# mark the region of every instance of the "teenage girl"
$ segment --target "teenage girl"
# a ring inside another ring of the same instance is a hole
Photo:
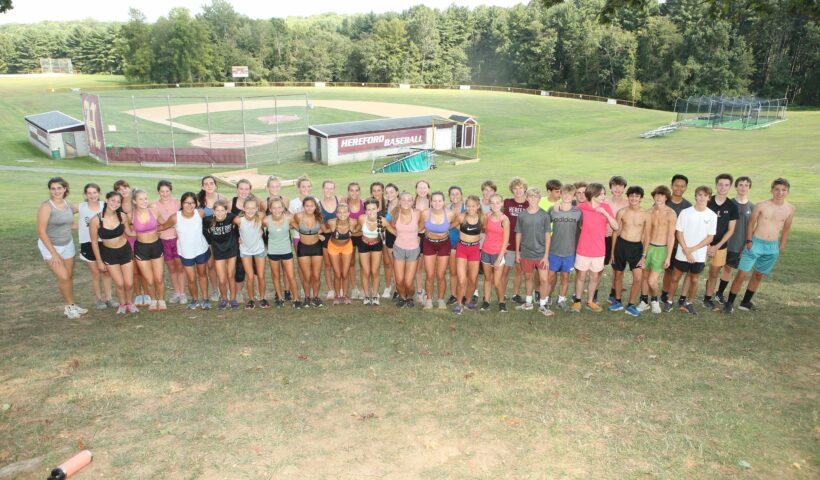
[[[206,229],[206,237],[209,243],[214,261],[214,268],[218,283],[219,298],[218,309],[223,310],[229,306],[234,310],[238,309],[237,290],[234,279],[237,260],[239,254],[238,227],[234,220],[238,217],[229,211],[227,200],[219,199],[213,203],[211,216],[205,217]]]
[[[122,197],[121,207],[123,214],[130,215],[133,207],[132,198],[132,189],[129,183],[125,180],[121,179],[116,181],[113,186],[114,191],[120,193]],[[134,291],[136,296],[134,300],[134,304],[139,307],[148,305],[151,300],[150,296],[145,291],[142,276],[138,268],[134,272]],[[131,233],[132,229],[128,229],[127,238],[133,253],[136,240],[136,236]]]
[[[244,199],[243,207],[244,213],[233,220],[239,226],[239,247],[240,259],[246,273],[248,298],[245,308],[250,310],[255,308],[254,280],[256,280],[256,287],[260,299],[259,306],[264,309],[270,306],[265,297],[266,290],[265,279],[265,263],[266,251],[263,239],[263,229],[266,218],[260,208],[257,198],[251,195]]]
[[[335,195],[335,183],[331,180],[324,180],[322,184],[323,197],[319,202],[320,211],[324,223],[334,218],[336,209],[339,203],[338,199]],[[333,275],[332,266],[328,252],[328,236],[322,240],[325,281],[328,290],[326,299],[329,300],[336,298],[336,293],[333,287]]]
[[[62,177],[54,177],[48,181],[48,187],[51,198],[41,204],[37,214],[38,246],[43,258],[57,279],[59,288],[64,300],[64,315],[73,320],[88,311],[74,304],[73,285],[74,257],[76,252],[72,234],[73,218],[76,208],[66,198],[69,192],[69,185]]]
[[[267,181],[266,188],[268,193],[268,197],[264,205],[265,209],[265,216],[270,214],[269,206],[272,199],[279,198],[284,206],[288,205],[289,200],[281,194],[281,179],[276,176],[270,176]],[[277,300],[292,301],[292,293],[289,287],[284,284],[286,275],[280,275],[278,271],[275,277],[271,277],[275,279],[281,279],[280,283],[281,287],[276,289],[277,295],[281,295],[284,290],[284,297],[278,296]],[[281,306],[278,301],[274,301],[276,306]],[[288,235],[288,242],[291,242],[290,235]],[[281,305],[285,305],[283,301]]]
[[[149,310],[166,310],[165,296],[163,251],[162,243],[159,238],[157,217],[158,213],[149,204],[147,194],[144,190],[135,189],[132,196],[132,211],[129,217],[137,238],[134,247],[134,255],[138,268],[142,274],[145,289],[152,299],[149,303]]]
[[[399,205],[391,214],[392,220],[384,225],[395,234],[396,238],[393,248],[394,266],[398,296],[397,304],[399,308],[407,306],[412,308],[414,304],[413,296],[414,280],[417,270],[418,259],[420,255],[419,232],[423,230],[423,221],[420,214],[413,207],[413,196],[407,192],[403,192],[399,198]]]
[[[384,228],[384,245],[383,258],[385,270],[385,288],[381,298],[389,299],[398,297],[398,290],[392,291],[395,284],[395,279],[393,255],[393,249],[396,238],[395,234],[388,229]],[[384,209],[381,215],[384,221],[383,227],[388,223],[392,221],[392,213],[398,206],[399,187],[392,183],[388,183],[384,189],[385,194]]]
[[[241,216],[244,210],[244,201],[252,195],[251,191],[252,186],[249,180],[245,179],[240,179],[236,185],[237,196],[233,197],[231,203],[231,212],[235,214],[237,217]],[[240,295],[244,287],[246,276],[245,264],[241,260],[236,264],[235,279],[237,289]],[[251,261],[251,265],[255,267],[255,263]],[[252,296],[249,300],[255,300]],[[241,230],[239,234],[241,238]]]
[[[485,236],[481,251],[481,262],[484,274],[484,299],[480,310],[488,310],[493,287],[495,288],[499,304],[499,312],[506,312],[505,293],[506,285],[502,283],[503,277],[504,257],[508,248],[510,225],[509,219],[503,213],[503,198],[497,194],[492,194],[489,199],[490,211],[487,215],[486,220]]]
[[[119,303],[117,314],[138,313],[138,309],[131,301],[133,292],[134,272],[133,253],[127,237],[128,226],[122,208],[122,197],[120,193],[113,191],[106,194],[106,200],[101,212],[93,218],[89,226],[89,231],[92,249],[96,258],[97,268],[101,271],[109,273],[114,283]]]
[[[181,197],[181,209],[172,216],[166,219],[159,216],[160,230],[174,226],[176,230],[179,256],[185,270],[189,291],[192,297],[187,307],[192,310],[200,307],[204,309],[210,309],[210,302],[207,296],[208,288],[208,278],[206,272],[206,265],[211,255],[209,246],[204,236],[203,219],[205,214],[203,210],[197,208],[197,198],[193,192],[186,192]],[[200,301],[198,293],[203,294]]]
[[[365,213],[364,203],[361,198],[361,186],[356,182],[351,182],[347,188],[347,197],[345,202],[348,206],[350,214],[350,218],[354,223],[358,224],[360,219]],[[351,263],[348,275],[348,282],[352,281],[353,285],[352,290],[348,284],[346,287],[350,293],[350,299],[359,300],[363,298],[363,293],[360,287],[361,283],[356,279],[356,266],[355,255],[360,244],[361,234],[360,230],[353,233],[354,257]]]
[[[302,285],[305,295],[303,306],[307,307],[311,305],[311,298],[314,307],[323,307],[322,301],[318,298],[321,279],[321,271],[323,262],[320,232],[323,217],[319,211],[318,203],[315,198],[308,196],[302,200],[303,211],[295,214],[291,220],[291,227],[299,232],[300,238],[296,251]]]
[[[454,313],[461,314],[464,306],[463,302],[467,294],[475,291],[480,264],[480,243],[481,234],[485,227],[486,220],[480,205],[480,199],[476,196],[470,194],[465,204],[465,212],[459,215],[454,223],[458,225],[459,239],[456,248],[456,255],[458,282],[457,304],[454,308]],[[471,299],[466,306],[469,310],[473,310],[477,307]]]
[[[433,305],[433,283],[435,278],[437,284],[437,304],[439,309],[446,309],[445,291],[447,286],[446,281],[446,274],[448,266],[451,248],[449,233],[450,226],[456,216],[454,212],[445,208],[445,198],[443,192],[434,192],[431,196],[430,209],[422,213],[425,233],[422,242],[422,246],[426,275],[426,281],[425,285],[426,295],[423,305],[424,309],[431,309]]]
[[[358,230],[358,223],[350,219],[349,207],[341,202],[336,209],[335,216],[324,224],[322,229],[328,245],[327,252],[330,259],[334,274],[334,282],[333,287],[336,293],[332,305],[350,304],[350,299],[345,293],[350,267],[353,260],[354,248],[352,237],[354,230]]]
[[[293,247],[290,236],[290,230],[291,216],[285,211],[285,202],[281,197],[273,196],[268,201],[267,209],[269,213],[266,218],[268,237],[267,255],[274,287],[277,295],[275,305],[280,308],[284,306],[285,302],[290,297],[289,293],[298,291],[294,274]],[[301,302],[297,299],[293,306],[300,308],[296,304]],[[280,270],[283,274],[280,283]],[[284,285],[284,294],[282,290]]]
[[[94,183],[90,183],[84,186],[85,202],[79,204],[78,209],[79,216],[78,225],[78,233],[80,245],[80,257],[87,265],[91,274],[97,309],[103,309],[117,306],[116,302],[112,299],[111,278],[108,272],[100,272],[91,244],[89,226],[93,218],[101,212],[100,193],[100,187]]]
[[[207,220],[213,216],[213,208],[216,201],[222,199],[226,198],[218,192],[218,188],[215,177],[211,175],[207,175],[201,179],[201,190],[197,195],[198,207],[204,211],[204,219]],[[218,285],[217,273],[215,269],[214,256],[212,254],[207,263],[207,267],[208,277],[211,285]],[[185,303],[187,300],[184,294],[179,296],[179,303]],[[211,298],[212,301],[218,300],[213,296],[219,294],[215,291]],[[206,239],[208,241],[208,233],[204,232]]]
[[[457,245],[459,237],[458,226],[449,229],[449,236],[451,248],[449,261],[450,281],[450,290],[451,294],[448,300],[449,305],[459,303],[459,301],[464,302],[464,299],[456,298],[458,287],[458,281],[456,255]],[[457,186],[451,186],[448,191],[450,202],[448,209],[455,217],[465,212],[465,205],[463,199],[463,194],[461,188]]]
[[[430,192],[431,188],[429,183],[426,179],[421,179],[416,182],[415,187],[414,208],[420,213],[427,211],[430,207]],[[418,264],[418,270],[416,274],[415,281],[416,301],[422,303],[425,299],[425,285],[423,277],[424,262],[419,261]],[[424,234],[420,232],[419,237],[420,243],[423,243]]]
[[[165,229],[158,234],[163,248],[163,258],[168,269],[169,275],[174,292],[168,300],[168,303],[174,304],[185,300],[185,273],[178,254],[177,247],[177,241],[175,229]],[[180,209],[180,205],[179,200],[174,198],[172,193],[173,187],[171,182],[166,180],[159,180],[157,187],[157,191],[159,195],[159,200],[154,203],[154,209],[166,219]]]
[[[361,271],[361,276],[364,299],[364,305],[379,305],[379,278],[383,247],[381,231],[380,206],[379,201],[374,198],[370,198],[364,203],[365,215],[360,217],[358,221],[361,234],[358,249]]]
[[[308,176],[304,175],[297,178],[296,185],[298,192],[297,198],[292,199],[288,205],[288,210],[292,216],[303,211],[303,201],[306,197],[311,196],[312,183]],[[298,248],[298,244],[300,239],[299,229],[292,229],[292,237],[295,249]],[[297,266],[300,279],[304,279],[306,274],[302,269],[302,263],[297,261]],[[305,292],[302,290],[300,298],[305,297]]]

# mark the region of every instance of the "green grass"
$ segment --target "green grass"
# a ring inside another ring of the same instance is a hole
[[[663,138],[644,140],[638,134],[670,121],[674,114],[578,101],[500,93],[345,89],[307,89],[311,99],[375,100],[438,106],[477,115],[482,126],[481,163],[458,167],[447,165],[423,174],[369,176],[370,162],[328,168],[303,161],[262,168],[288,178],[308,172],[316,188],[324,177],[346,182],[392,181],[409,190],[418,178],[428,178],[436,191],[457,183],[473,194],[487,177],[503,186],[515,174],[540,187],[548,179],[603,181],[617,173],[650,190],[679,171],[690,175],[690,192],[724,170],[753,177],[752,200],[766,199],[767,184],[776,176],[788,177],[798,210],[793,235],[774,272],[756,296],[762,312],[725,317],[703,312],[696,319],[677,314],[632,319],[621,314],[561,314],[551,319],[518,312],[462,315],[354,306],[301,311],[192,312],[176,307],[163,316],[147,313],[125,318],[93,311],[79,321],[66,321],[57,310],[59,296],[34,244],[34,211],[46,195],[47,172],[3,172],[0,188],[4,214],[0,227],[0,266],[7,274],[0,287],[3,309],[0,342],[4,368],[0,394],[0,434],[0,466],[43,455],[42,467],[17,476],[37,479],[83,444],[94,451],[95,461],[82,475],[89,477],[182,478],[817,478],[820,462],[818,446],[817,256],[820,219],[816,207],[820,112],[790,112],[789,121],[756,131],[684,130]],[[202,176],[209,168],[158,169],[133,166],[104,167],[89,159],[50,161],[27,144],[21,115],[57,109],[79,116],[77,93],[49,93],[49,87],[117,82],[107,76],[65,80],[0,80],[0,165],[106,170],[149,188],[165,173]],[[110,186],[114,177],[67,173],[75,202],[81,185],[91,180]],[[89,274],[78,264],[75,283],[79,302],[90,305]],[[218,97],[231,89],[167,91]],[[176,192],[197,188],[196,180],[175,180]],[[305,89],[257,89],[258,94],[301,92]],[[157,178],[129,177],[128,172],[152,172]]]

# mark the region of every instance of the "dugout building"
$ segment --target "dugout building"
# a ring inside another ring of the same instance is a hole
[[[58,111],[44,113],[26,116],[24,118],[28,132],[28,136],[30,143],[49,156],[56,159],[61,158],[70,158],[86,156],[89,154],[85,125],[83,121],[76,119]]]

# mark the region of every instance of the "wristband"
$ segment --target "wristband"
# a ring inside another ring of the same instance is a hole
[[[746,244],[753,243],[753,241],[751,240],[746,240],[745,244],[746,242]]]

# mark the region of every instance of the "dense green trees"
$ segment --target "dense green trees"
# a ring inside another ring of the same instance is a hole
[[[631,99],[654,108],[669,108],[677,96],[704,94],[787,96],[792,103],[820,104],[820,28],[812,9],[805,10],[797,0],[786,0],[788,8],[779,8],[784,0],[753,0],[754,9],[737,0],[594,0],[535,0],[509,8],[480,6],[474,9],[452,6],[442,11],[419,5],[400,13],[347,15],[330,14],[304,18],[254,20],[236,12],[228,0],[213,0],[196,15],[177,7],[151,25],[138,10],[131,9],[128,23],[106,24],[91,21],[0,26],[0,72],[19,73],[38,70],[40,57],[71,57],[76,70],[86,73],[121,73],[133,81],[163,83],[229,80],[232,65],[249,65],[251,81],[334,81],[441,84],[492,84],[567,91]]]

